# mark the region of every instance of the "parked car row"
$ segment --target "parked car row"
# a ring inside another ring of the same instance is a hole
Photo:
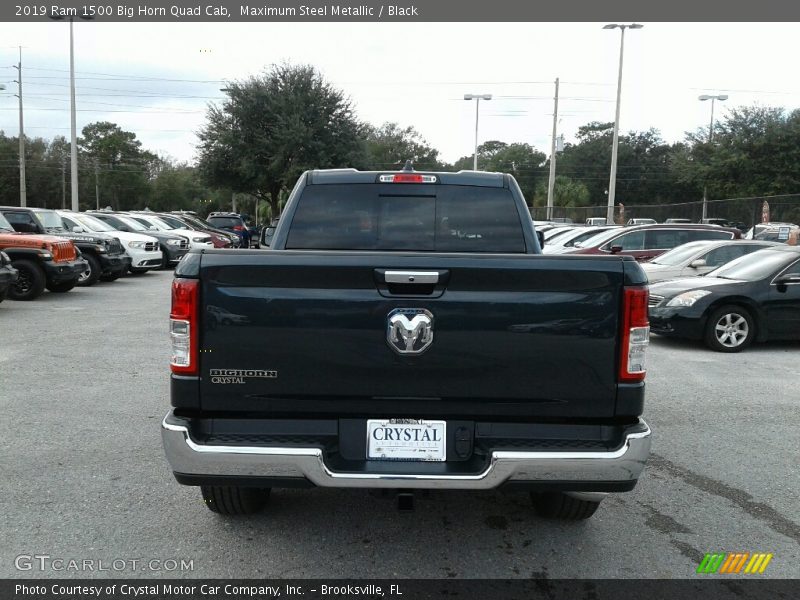
[[[689,218],[667,218],[662,224],[692,224],[715,225],[740,229],[742,231],[746,231],[747,227],[743,223],[722,218],[705,218],[698,221],[694,221]],[[627,226],[637,225],[658,224],[656,219],[644,217],[629,218],[625,224]],[[606,217],[588,217],[585,221],[585,226],[599,226],[608,224]],[[574,224],[571,219],[555,219],[549,222],[558,222],[562,224]]]
[[[702,276],[740,257],[762,249],[781,245],[776,242],[744,240],[727,240],[723,241],[706,240],[685,243],[641,265],[651,283],[677,278]]]
[[[738,229],[745,232],[747,228],[744,223],[723,218],[705,218],[695,221],[689,218],[667,218],[663,224],[690,224],[713,225]],[[650,218],[632,218],[627,221],[626,225],[653,224],[657,224],[657,220]]]
[[[73,241],[62,236],[17,232],[0,210],[0,251],[4,253],[3,266],[7,297],[17,300],[31,300],[37,297],[46,289],[57,294],[71,290],[77,283],[79,277],[87,268],[88,264]]]
[[[767,222],[758,224],[746,231],[744,235],[745,239],[752,239],[770,241],[787,242],[794,236],[796,241],[800,228],[797,224],[785,222]]]
[[[87,263],[87,268],[78,276],[77,285],[92,285],[102,277],[106,280],[113,280],[125,273],[130,265],[121,242],[115,236],[102,232],[77,232],[67,228],[56,211],[38,208],[16,207],[0,207],[0,212],[7,220],[13,230],[19,233],[52,235],[71,240]]]
[[[572,247],[555,248],[553,252],[569,254],[617,254],[634,256],[637,261],[643,262],[651,260],[667,251],[692,241],[707,240],[723,240],[740,239],[743,234],[737,229],[708,225],[697,225],[651,224],[622,227],[607,226],[596,229],[594,235],[572,243]],[[567,240],[566,233],[559,233],[558,238]],[[546,239],[545,248],[549,245]],[[578,228],[585,231],[585,227]]]
[[[113,222],[107,222],[87,213],[76,213],[69,211],[57,211],[65,226],[71,231],[78,233],[104,233],[115,237],[121,240],[127,253],[131,259],[131,263],[128,267],[129,272],[138,274],[162,266],[163,258],[159,240],[152,236],[143,234],[120,222],[121,229],[115,226]]]
[[[602,232],[622,227],[617,225],[604,225],[602,226],[591,226],[559,228],[549,230],[544,233],[545,243],[542,251],[546,254],[559,254],[567,252],[577,247],[590,238]]]
[[[757,225],[743,236],[740,228],[709,224],[676,223],[652,224],[630,226],[542,224],[536,229],[543,232],[544,254],[628,254],[640,261],[650,283],[649,318],[651,331],[659,335],[703,340],[709,348],[722,352],[739,352],[755,341],[800,339],[800,249],[797,245],[800,227],[790,223],[768,223]]]
[[[153,269],[174,267],[191,249],[240,248],[242,237],[236,233],[221,229],[186,212],[158,213],[151,211],[132,211],[126,212],[106,210],[82,212],[26,207],[0,206],[0,299],[33,300],[47,290],[58,293],[66,292],[76,286],[90,286],[99,281],[113,281],[127,273],[141,274]],[[251,242],[248,236],[245,248]]]

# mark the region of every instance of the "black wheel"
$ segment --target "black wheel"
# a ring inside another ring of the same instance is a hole
[[[111,282],[116,280],[120,278],[123,274],[120,270],[115,272],[111,273],[100,276],[100,281],[107,282]]]
[[[12,261],[12,266],[18,270],[19,274],[17,282],[12,286],[8,293],[8,297],[14,300],[19,300],[26,301],[33,300],[42,294],[45,288],[46,283],[46,279],[44,271],[36,262],[23,259]]]
[[[715,351],[731,353],[741,351],[751,343],[755,336],[755,324],[753,318],[747,309],[740,306],[728,305],[716,309],[711,314],[706,325],[705,340],[708,347]]]
[[[69,281],[49,284],[46,286],[49,291],[53,293],[64,293],[69,291],[73,289],[77,284],[77,280],[71,280]]]
[[[270,489],[224,486],[201,486],[202,495],[206,505],[211,511],[219,514],[232,516],[253,514],[261,510],[268,500]]]
[[[83,256],[87,263],[87,268],[78,278],[77,285],[83,287],[88,287],[95,284],[101,276],[102,268],[99,259],[92,254],[87,253]]]
[[[595,501],[579,499],[560,492],[547,492],[543,493],[532,493],[531,496],[536,512],[543,517],[567,520],[584,520],[590,518],[595,512],[600,505],[600,501]]]

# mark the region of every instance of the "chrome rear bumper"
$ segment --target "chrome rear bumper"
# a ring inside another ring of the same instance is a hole
[[[488,467],[481,473],[466,475],[359,473],[333,471],[325,463],[322,450],[317,448],[206,445],[194,442],[184,420],[169,412],[162,421],[162,440],[169,464],[176,474],[199,476],[286,478],[304,478],[317,486],[328,487],[381,488],[492,489],[508,482],[634,482],[643,470],[650,449],[651,431],[642,419],[637,430],[626,434],[620,447],[607,451],[493,451]]]

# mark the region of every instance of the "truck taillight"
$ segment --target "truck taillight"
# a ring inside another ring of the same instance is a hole
[[[172,303],[170,317],[170,336],[172,351],[170,365],[173,373],[185,375],[198,375],[198,301],[199,289],[197,280],[177,278],[172,283]]]
[[[240,225],[235,225],[233,228],[234,231],[244,231],[244,227]]]
[[[649,329],[648,310],[649,290],[645,287],[626,287],[623,291],[623,302],[620,347],[621,352],[619,378],[620,382],[628,383],[644,381],[646,372],[646,352],[649,342]]]

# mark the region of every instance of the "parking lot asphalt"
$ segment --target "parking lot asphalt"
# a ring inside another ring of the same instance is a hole
[[[800,432],[799,343],[761,344],[736,355],[715,354],[696,342],[652,338],[645,417],[654,431],[653,454],[635,491],[609,497],[591,520],[578,523],[555,522],[536,517],[525,494],[437,492],[418,499],[415,513],[399,513],[392,502],[358,490],[276,490],[263,514],[244,518],[223,518],[205,509],[198,490],[176,484],[163,457],[158,423],[169,406],[167,318],[171,272],[156,272],[60,294],[47,293],[33,303],[5,301],[0,306],[0,446],[2,450],[0,486],[0,577],[130,577],[477,578],[481,577],[692,578],[705,552],[767,552],[775,554],[763,577],[800,578],[800,471],[797,467]],[[17,561],[17,556],[47,555],[54,559],[94,560],[95,571],[39,569],[37,559]],[[174,563],[142,565],[131,571],[131,561],[191,560],[191,570],[168,570]]]

